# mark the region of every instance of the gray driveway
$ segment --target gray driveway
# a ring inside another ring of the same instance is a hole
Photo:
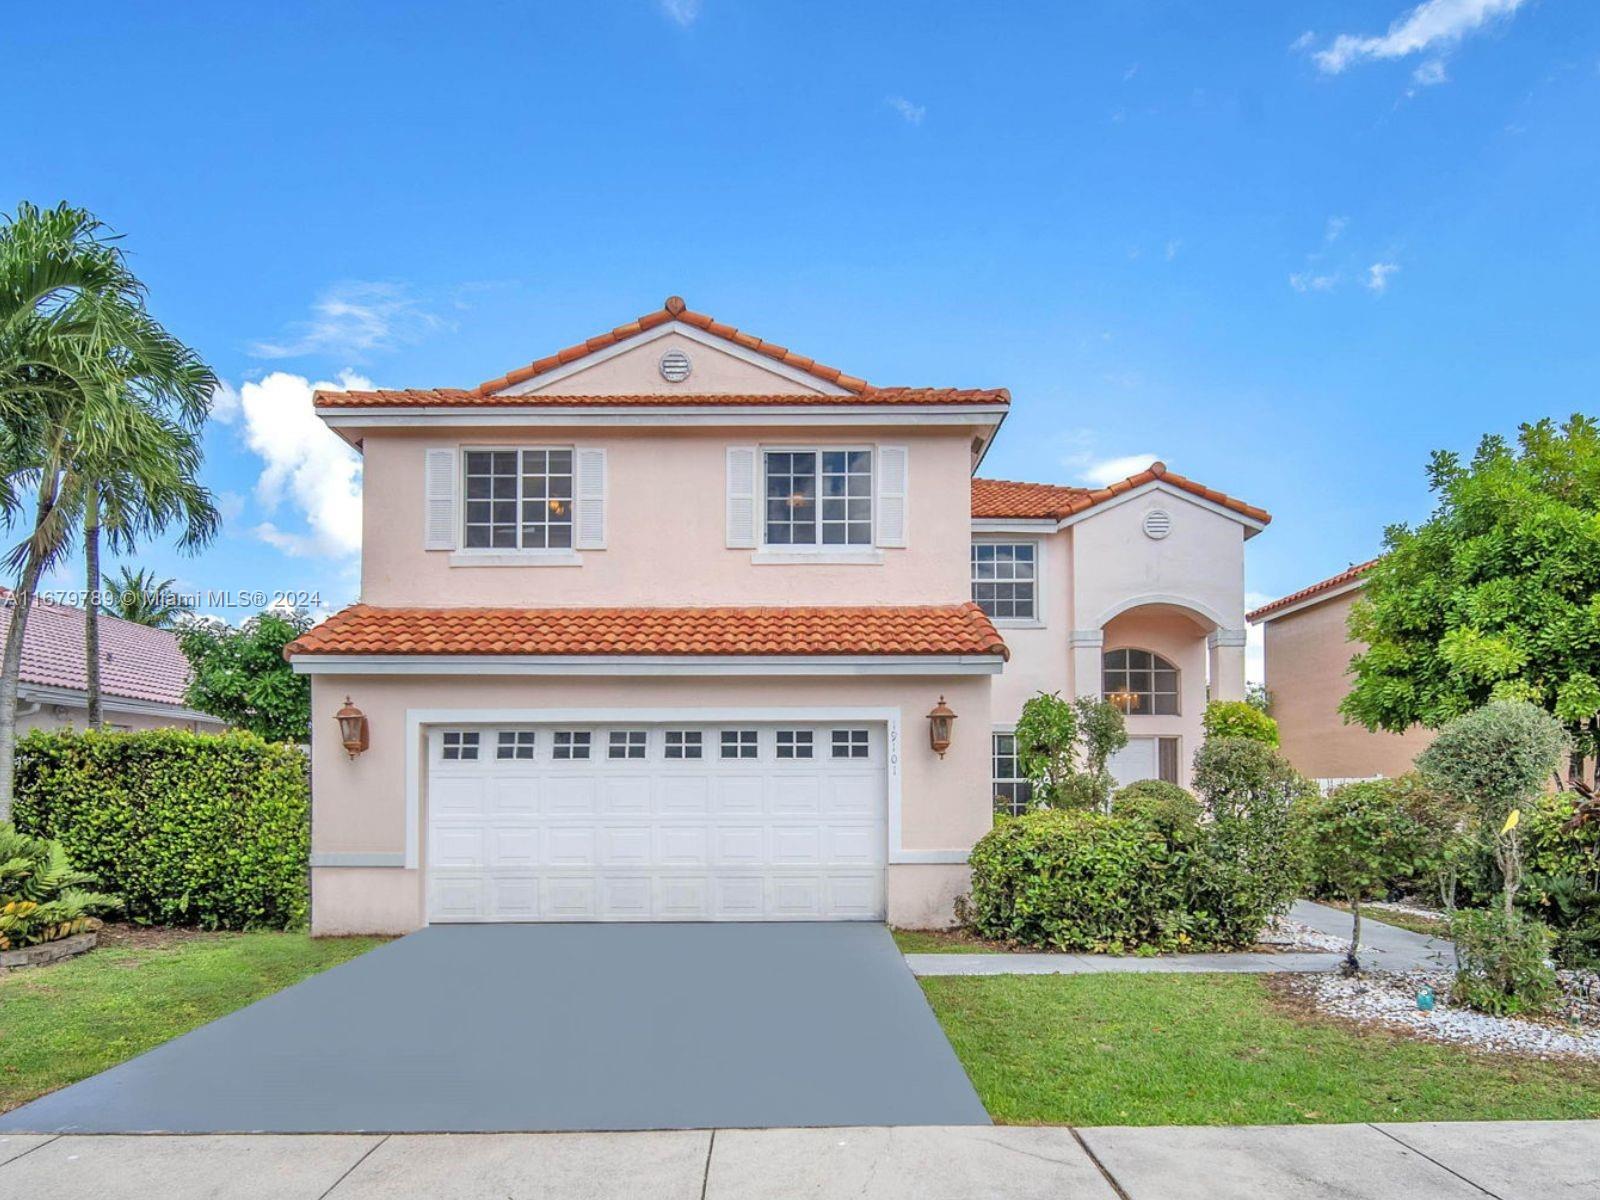
[[[885,928],[870,923],[511,925],[430,927],[294,986],[121,1065],[0,1117],[0,1132],[500,1132],[811,1126],[988,1124],[987,1115]]]

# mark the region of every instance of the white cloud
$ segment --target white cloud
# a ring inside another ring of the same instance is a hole
[[[1324,243],[1331,244],[1339,238],[1349,223],[1349,217],[1335,215],[1328,218],[1325,226]]]
[[[1290,45],[1289,50],[1299,52],[1309,49],[1316,39],[1315,31],[1309,29],[1302,32]]]
[[[1299,293],[1332,291],[1340,281],[1339,274],[1318,274],[1308,270],[1300,272],[1292,273],[1289,277],[1290,286]]]
[[[1166,259],[1171,262],[1178,256],[1183,244],[1181,239],[1171,239],[1166,242],[1164,250]]]
[[[257,499],[269,513],[287,501],[304,519],[306,532],[292,532],[269,520],[253,530],[259,539],[293,556],[343,557],[358,554],[361,544],[361,458],[314,414],[311,394],[318,389],[371,389],[371,381],[344,370],[336,383],[316,382],[285,372],[272,372],[258,382],[247,382],[238,390],[244,442],[265,464],[255,487]]]
[[[219,380],[213,391],[210,416],[223,424],[232,424],[239,414],[240,400],[238,392],[227,382]]]
[[[914,125],[920,125],[926,114],[926,107],[916,104],[902,96],[895,95],[886,97],[885,103],[892,108],[908,123]]]
[[[1378,262],[1370,265],[1365,285],[1371,291],[1381,294],[1386,291],[1391,277],[1400,270],[1399,264],[1392,262]]]
[[[1103,487],[1127,478],[1146,469],[1153,463],[1161,459],[1161,455],[1145,453],[1094,459],[1087,455],[1080,456],[1079,461],[1068,461],[1066,465],[1077,470],[1079,480],[1086,485]]]
[[[695,23],[701,12],[701,0],[657,0],[657,7],[664,16],[679,26],[686,28]]]
[[[1466,37],[1497,18],[1510,17],[1525,0],[1426,0],[1395,19],[1383,35],[1365,36],[1341,34],[1327,47],[1313,56],[1318,68],[1327,74],[1337,74],[1362,61],[1400,59],[1414,54],[1446,52]]]
[[[1440,59],[1429,59],[1420,64],[1412,73],[1412,81],[1419,87],[1435,86],[1447,82],[1449,78],[1444,60]]]
[[[302,357],[319,353],[356,362],[375,352],[412,342],[445,326],[445,322],[425,309],[405,284],[354,280],[329,287],[314,300],[310,318],[289,324],[282,340],[257,342],[249,349],[252,356],[271,359]]]

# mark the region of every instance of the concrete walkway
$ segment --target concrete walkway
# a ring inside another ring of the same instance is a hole
[[[42,1200],[407,1200],[572,1200],[774,1200],[864,1197],[871,1200],[1223,1200],[1261,1196],[1279,1200],[1586,1200],[1597,1195],[1600,1121],[1429,1124],[1147,1128],[933,1127],[739,1130],[548,1134],[99,1136],[0,1135],[0,1195]]]
[[[904,955],[912,971],[919,976],[967,975],[1127,973],[1304,973],[1337,970],[1343,960],[1342,954],[1305,952],[1275,953],[1238,952],[1143,956],[1042,953],[1001,953],[987,954],[941,953]],[[1449,942],[1378,922],[1364,916],[1360,959],[1366,969],[1389,970],[1444,967],[1454,964]],[[1323,933],[1348,939],[1352,923],[1349,912],[1306,901],[1297,901],[1289,916]]]

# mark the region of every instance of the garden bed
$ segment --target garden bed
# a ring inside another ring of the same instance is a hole
[[[1558,971],[1562,994],[1552,1011],[1540,1017],[1487,1015],[1450,1003],[1452,972],[1415,970],[1392,972],[1374,971],[1353,978],[1340,975],[1285,976],[1273,983],[1285,995],[1322,1013],[1359,1025],[1376,1025],[1428,1040],[1501,1053],[1545,1058],[1574,1058],[1600,1062],[1600,976],[1592,971]],[[1435,1007],[1430,1011],[1419,1010],[1416,997],[1426,987],[1435,991]]]
[[[965,929],[930,931],[893,929],[892,933],[899,949],[906,954],[940,953],[949,954],[997,953],[1006,954],[1069,953],[1083,956],[1084,951],[1057,951],[1051,948],[983,938]],[[1283,916],[1269,923],[1256,944],[1233,952],[1242,953],[1342,953],[1348,945],[1348,939],[1325,934],[1301,922]],[[1196,950],[1195,953],[1226,953],[1230,951]]]

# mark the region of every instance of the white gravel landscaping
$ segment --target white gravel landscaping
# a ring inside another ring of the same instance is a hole
[[[1344,952],[1348,946],[1349,939],[1323,933],[1302,922],[1286,917],[1276,917],[1266,928],[1258,939],[1260,945],[1280,952]]]
[[[1600,977],[1594,972],[1558,971],[1565,995],[1556,1012],[1538,1020],[1518,1017],[1495,1017],[1448,1004],[1453,976],[1449,971],[1369,972],[1353,978],[1334,973],[1284,977],[1285,988],[1324,1013],[1404,1030],[1435,1041],[1542,1058],[1573,1057],[1600,1060]],[[1437,1000],[1432,1012],[1417,1008],[1417,996],[1425,986],[1432,986]]]

